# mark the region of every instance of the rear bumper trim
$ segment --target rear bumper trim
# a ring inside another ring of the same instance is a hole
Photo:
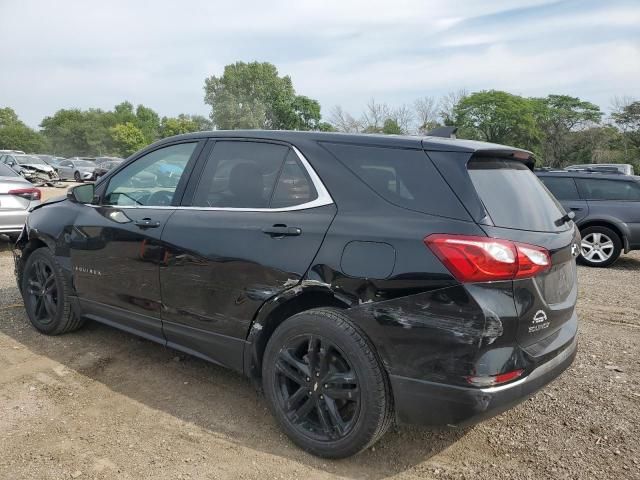
[[[390,376],[396,407],[396,415],[399,422],[404,423],[431,425],[464,425],[473,424],[501,413],[530,397],[547,384],[552,381],[571,365],[577,352],[577,335],[556,356],[538,367],[525,377],[508,384],[493,387],[475,388],[444,384],[393,375]]]

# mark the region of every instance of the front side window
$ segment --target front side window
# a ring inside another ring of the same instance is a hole
[[[581,178],[576,180],[582,195],[585,199],[592,200],[607,200],[630,201],[640,201],[640,183],[632,181],[624,181],[590,178]]]
[[[177,187],[189,160],[195,149],[197,142],[173,145],[158,149],[139,158],[111,178],[104,196],[103,204],[107,205],[128,206],[167,206],[171,205]]]
[[[572,178],[550,177],[538,177],[557,199],[562,200],[577,200],[580,198],[574,181]]]

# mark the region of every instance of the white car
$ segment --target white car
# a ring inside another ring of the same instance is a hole
[[[29,209],[41,203],[41,192],[28,181],[9,167],[0,163],[0,234],[8,235],[10,239],[15,239],[21,231],[25,222]]]

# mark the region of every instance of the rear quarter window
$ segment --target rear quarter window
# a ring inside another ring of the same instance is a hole
[[[558,227],[555,222],[565,214],[562,208],[531,170],[521,162],[507,159],[478,158],[470,160],[467,166],[469,175],[477,193],[494,225],[499,227],[542,232],[563,231],[571,227],[567,222]]]
[[[335,143],[322,143],[323,146],[377,194],[388,202],[400,207],[419,212],[457,219],[470,220],[469,215],[448,185],[422,150],[417,150]]]

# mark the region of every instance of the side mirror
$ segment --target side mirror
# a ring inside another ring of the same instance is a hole
[[[67,195],[67,199],[75,203],[89,204],[93,202],[95,193],[95,188],[94,184],[87,183],[75,186],[68,190]]]

